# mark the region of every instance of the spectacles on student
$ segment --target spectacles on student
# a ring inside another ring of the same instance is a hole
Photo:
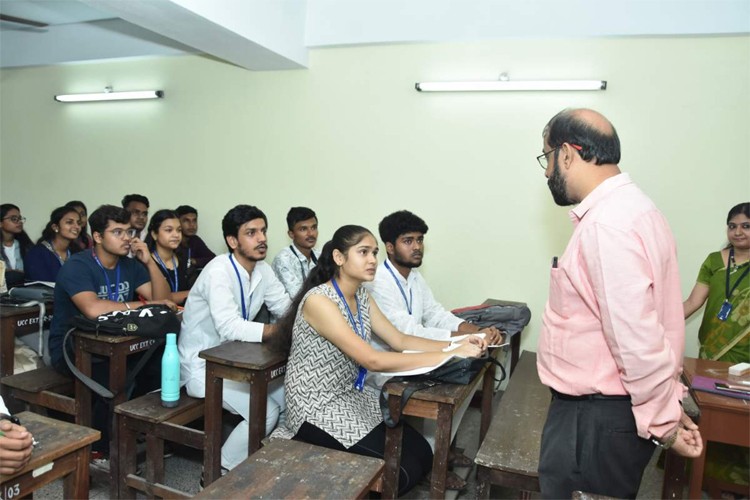
[[[548,155],[562,148],[562,145],[557,147],[538,156],[537,155],[537,160],[540,165],[542,169],[546,170],[548,166]],[[582,150],[582,146],[575,144],[569,143],[569,145],[575,149],[580,152]]]
[[[27,219],[25,217],[19,216],[8,216],[2,219],[3,220],[9,219],[12,223],[25,223]]]
[[[131,239],[136,236],[137,232],[136,228],[125,229],[118,228],[110,230],[105,230],[105,232],[110,232],[117,238],[122,239],[124,235]]]

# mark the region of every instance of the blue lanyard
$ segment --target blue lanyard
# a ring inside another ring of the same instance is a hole
[[[189,269],[191,265],[191,256],[192,250],[189,246],[188,249],[187,262],[187,266],[185,266]]]
[[[108,274],[106,270],[98,258],[94,250],[92,248],[92,255],[94,259],[99,266],[103,271],[107,286],[107,293],[108,299],[112,301],[117,302],[119,290],[120,278],[120,265],[119,258],[116,267],[116,282],[114,291],[112,290],[111,285]]]
[[[252,301],[252,292],[249,297],[247,309],[245,304],[244,291],[240,274],[231,253],[229,255],[229,259],[233,266],[239,283],[241,299],[242,315],[245,320],[249,322],[249,311],[250,305]]]
[[[174,255],[172,257],[173,271],[174,279],[174,283],[169,278],[169,271],[162,259],[160,257],[156,250],[153,254],[159,264],[164,271],[167,277],[167,279],[173,292],[177,292],[179,287],[178,267]]]
[[[51,240],[49,243],[49,249],[57,259],[62,267],[65,261],[61,258],[54,248],[54,247]],[[70,258],[71,253],[69,247],[66,252],[66,260]]]
[[[412,315],[412,310],[413,296],[411,288],[410,289],[409,299],[408,301],[404,290],[399,280],[388,263],[387,258],[384,262],[385,267],[390,273],[397,285],[401,293],[406,305],[409,315]]]
[[[302,255],[298,254],[293,245],[288,246],[292,252],[295,256],[299,262],[300,267],[301,269],[303,280],[307,277],[305,268],[301,260],[300,261],[301,256]],[[311,249],[311,259],[313,263],[313,264],[317,264],[317,259],[313,251]]]
[[[345,306],[353,329],[363,340],[368,341],[365,337],[366,333],[362,321],[360,304],[355,292],[355,300],[357,309],[359,324],[359,329],[358,329],[351,310],[338,285],[335,278],[331,278],[332,285]],[[359,391],[363,391],[368,370],[360,365],[354,384],[354,388]]]
[[[331,281],[336,292],[341,299],[345,306],[349,317],[349,320],[355,332],[365,341],[365,332],[362,321],[360,304],[358,298],[355,293],[355,301],[356,303],[359,328],[357,328],[357,324],[355,321],[353,314],[336,281],[333,277]]]
[[[731,288],[730,287],[730,276],[731,272],[730,269],[731,265],[734,261],[734,247],[730,248],[728,262],[726,269],[725,290],[725,301],[729,301],[733,293],[737,288],[742,280],[747,276],[750,271],[750,265],[746,268]]]

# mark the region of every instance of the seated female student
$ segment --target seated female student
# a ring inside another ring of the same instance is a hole
[[[10,290],[11,287],[23,284],[24,280],[24,264],[23,259],[28,251],[34,244],[22,227],[26,219],[21,216],[19,207],[9,203],[5,203],[0,206],[0,233],[2,237],[2,252],[0,252],[0,256],[6,265],[5,274],[7,286]]]
[[[63,206],[53,210],[48,222],[35,246],[28,251],[24,259],[24,266],[27,281],[42,281],[55,282],[59,271],[71,254],[80,251],[75,243],[80,231],[80,216],[75,209]]]
[[[81,229],[78,237],[75,243],[82,250],[88,249],[93,247],[93,241],[91,237],[87,232],[87,207],[82,201],[76,200],[66,202],[65,206],[76,210],[80,217],[80,223]]]
[[[165,209],[157,211],[152,217],[148,227],[148,234],[146,241],[152,254],[152,257],[169,283],[172,294],[171,300],[179,305],[185,304],[190,286],[188,276],[187,261],[179,258],[176,252],[182,239],[182,233],[180,221],[174,211]]]
[[[363,281],[373,281],[377,265],[377,242],[368,230],[359,226],[348,225],[339,228],[323,248],[316,267],[308,277],[290,309],[281,322],[276,342],[283,348],[291,346],[285,381],[287,411],[286,425],[295,435],[295,439],[326,447],[379,458],[384,457],[385,431],[376,391],[363,387],[366,371],[392,372],[436,365],[449,356],[474,357],[481,355],[486,348],[485,340],[475,336],[470,337],[449,353],[441,351],[451,343],[425,339],[401,333],[388,321],[362,285]],[[405,423],[399,489],[400,495],[412,488],[431,468],[432,454],[430,446],[420,433]],[[372,331],[397,351],[411,350],[427,352],[409,354],[377,351],[368,344]]]

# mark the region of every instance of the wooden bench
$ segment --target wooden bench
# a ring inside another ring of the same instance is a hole
[[[12,397],[16,400],[25,402],[33,412],[45,414],[47,409],[55,410],[75,417],[77,408],[76,401],[72,396],[74,392],[74,382],[72,378],[61,374],[51,367],[42,367],[15,375],[6,376],[0,379],[0,383]]]
[[[274,438],[270,443],[256,452],[227,474],[211,484],[194,498],[219,498],[297,498],[365,498],[370,491],[380,491],[380,483],[385,462],[383,460],[325,448],[298,441]]]
[[[99,439],[101,432],[85,427],[56,420],[30,412],[23,412],[16,415],[39,444],[34,447],[31,458],[26,467],[12,475],[0,475],[0,498],[8,500],[18,498],[31,498],[31,494],[37,489],[63,477],[63,498],[87,499],[89,495],[89,464],[91,443]]]
[[[113,479],[118,483],[115,489],[119,491],[119,498],[136,498],[136,490],[144,493],[150,497],[175,498],[191,498],[190,494],[170,487],[164,484],[164,440],[171,441],[200,450],[204,449],[204,432],[185,426],[203,416],[204,410],[204,400],[187,396],[183,388],[178,405],[172,409],[161,406],[161,393],[151,393],[121,404],[115,408],[116,421],[119,431],[117,460],[120,460],[118,477]],[[146,458],[145,477],[136,475],[136,439],[139,432],[146,435]],[[116,455],[111,453],[110,460]]]
[[[539,381],[536,365],[536,353],[524,351],[521,355],[514,375],[510,381],[484,440],[476,456],[478,486],[477,498],[489,498],[490,485],[494,484],[521,490],[521,497],[528,498],[528,492],[539,492],[538,464],[542,432],[551,400],[551,394],[548,388]]]

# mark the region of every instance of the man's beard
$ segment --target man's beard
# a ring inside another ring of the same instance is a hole
[[[422,260],[417,263],[409,261],[402,259],[398,253],[394,253],[393,258],[394,262],[400,266],[410,269],[417,268],[421,266]]]
[[[567,192],[567,187],[565,179],[562,176],[556,160],[555,162],[552,174],[548,179],[547,183],[555,203],[560,206],[570,206],[576,203],[569,196]]]
[[[240,246],[239,248],[238,246],[238,253],[243,257],[252,262],[257,262],[261,261],[265,259],[266,255],[259,257],[254,256],[247,252]]]

